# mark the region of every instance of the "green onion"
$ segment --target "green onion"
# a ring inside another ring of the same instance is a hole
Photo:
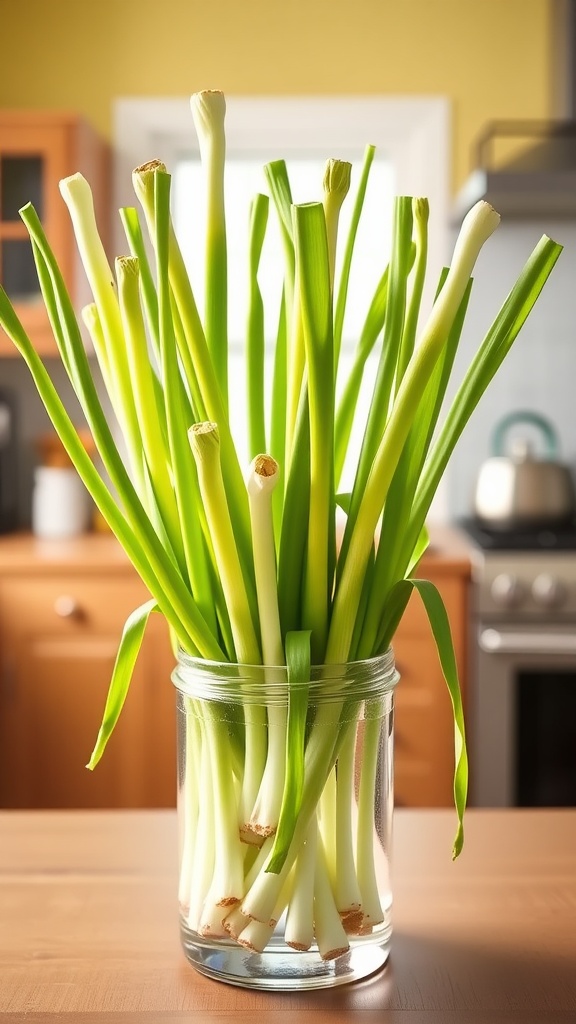
[[[206,338],[225,410],[228,408],[228,350],[227,327],[227,252],[224,205],[225,134],[224,130],[225,102],[223,94],[218,91],[205,91],[192,96],[191,107],[198,138],[202,163],[205,170],[206,200],[205,321]]]
[[[312,630],[312,656],[317,663],[322,660],[328,627],[328,606],[331,587],[330,570],[335,562],[331,546],[334,541],[333,529],[335,502],[334,497],[333,446],[334,398],[333,383],[333,343],[329,253],[324,212],[321,204],[296,205],[293,210],[297,265],[309,384],[310,442],[310,498],[307,557],[304,581],[303,608],[304,625]]]
[[[277,484],[279,468],[277,462],[270,456],[260,454],[253,459],[247,477],[247,487],[249,498],[252,532],[254,542],[254,560],[261,634],[261,642],[264,664],[270,666],[283,665],[284,655],[280,624],[276,578],[276,565],[271,503],[272,493]]]
[[[337,371],[339,361],[349,282],[351,267],[357,232],[361,216],[367,188],[369,175],[376,151],[374,146],[368,145],[365,150],[361,174],[354,205],[347,239],[344,251],[342,266],[337,293],[334,321],[334,364]]]
[[[201,495],[215,552],[216,561],[230,617],[236,652],[240,663],[256,665],[261,663],[260,649],[252,616],[246,581],[243,576],[235,541],[225,493],[220,460],[220,443],[218,426],[210,422],[196,423],[190,428],[189,438],[197,469]]]
[[[131,389],[119,307],[114,279],[96,225],[92,195],[87,181],[78,173],[60,181],[60,191],[69,209],[83,264],[86,271],[97,309],[104,340],[110,380],[113,384],[115,401],[114,408],[123,428],[135,475],[142,491],[143,487],[142,453],[137,416]]]
[[[400,386],[396,400],[372,463],[355,522],[348,521],[345,537],[350,536],[349,549],[335,597],[326,660],[341,663],[348,658],[356,608],[361,592],[363,574],[366,568],[377,522],[382,510],[390,483],[423,391],[438,359],[457,312],[479,251],[499,222],[499,215],[486,203],[479,203],[467,216],[458,239],[453,262],[445,284],[434,306],[417,349]]]
[[[247,371],[247,395],[248,405],[249,451],[252,458],[266,449],[264,366],[265,356],[264,307],[257,276],[267,224],[269,200],[267,196],[257,195],[251,204],[250,217],[249,272],[249,298],[246,353]]]
[[[202,321],[170,216],[170,176],[159,159],[136,168],[132,179],[154,253],[152,262],[135,208],[120,211],[131,255],[117,257],[115,280],[99,237],[89,185],[79,174],[60,183],[94,300],[82,312],[129,459],[125,466],[101,403],[70,297],[37,215],[29,204],[20,212],[31,238],[40,286],[60,357],[94,439],[105,475],[97,470],[4,291],[0,287],[0,323],[27,364],[51,420],[87,488],[150,591],[150,599],[129,617],[121,639],[102,723],[88,767],[95,768],[119,718],[150,612],[164,614],[183,656],[230,664],[225,701],[180,696],[187,711],[181,797],[185,807],[179,892],[186,926],[199,936],[237,942],[252,952],[268,948],[278,918],[286,914],[285,941],[299,951],[317,947],[320,958],[333,959],[348,949],[350,935],[379,935],[386,916],[378,888],[374,841],[383,705],[391,697],[366,699],[343,679],[349,662],[373,658],[388,649],[414,588],[428,615],[453,710],[457,829],[453,856],[461,851],[468,776],[464,718],[449,624],[440,596],[429,582],[411,577],[428,541],[425,516],[457,440],[528,316],[562,249],[545,236],[534,250],[475,355],[441,426],[440,416],[465,319],[475,259],[500,219],[487,203],[477,203],[462,226],[450,268],[444,270],[432,309],[423,317],[428,240],[428,201],[404,196],[396,199],[390,262],[380,273],[354,352],[352,371],[336,387],[352,262],[375,147],[367,146],[341,260],[337,260],[340,210],[350,188],[351,164],[331,157],[326,166],[323,201],[293,205],[288,170],[282,159],[266,165],[265,176],[282,235],[284,275],[281,305],[268,316],[258,277],[268,223],[269,197],[257,194],[252,202],[244,278],[248,283],[246,342],[250,467],[241,467],[228,416],[227,253],[224,195],[224,96],[208,91],[191,99],[206,185],[206,291]],[[357,413],[364,412],[365,431],[351,494],[337,494]],[[276,323],[272,401],[266,403],[264,365],[267,325]],[[370,409],[356,410],[370,354],[379,359]],[[341,547],[335,541],[336,505],[347,519]]]
[[[389,271],[387,267],[376,288],[357,346],[352,367],[347,377],[342,395],[338,405],[335,424],[335,478],[338,483],[341,478],[354,420],[366,362],[374,347],[385,322],[387,308]]]
[[[325,171],[323,184],[324,196],[323,202],[326,226],[328,249],[331,291],[334,290],[338,225],[341,207],[350,188],[351,172],[351,164],[345,161],[330,159],[327,164]]]
[[[392,249],[387,294],[386,315],[383,341],[375,384],[356,473],[339,562],[339,572],[343,570],[350,540],[360,505],[363,500],[370,470],[388,418],[404,327],[408,275],[410,271],[411,259],[412,203],[410,197],[397,197],[395,202]]]
[[[116,259],[116,272],[120,307],[136,414],[141,425],[141,441],[155,500],[168,537],[177,560],[182,568],[185,564],[179,515],[169,471],[170,459],[162,432],[156,428],[161,419],[153,383],[153,373],[147,357],[147,346],[146,331],[139,298],[139,266],[137,258],[121,257]]]

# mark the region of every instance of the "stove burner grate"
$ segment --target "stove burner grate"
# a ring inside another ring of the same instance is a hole
[[[459,520],[459,525],[483,550],[502,551],[576,551],[576,519],[565,521],[559,524],[525,524],[505,529],[491,528],[473,517]]]

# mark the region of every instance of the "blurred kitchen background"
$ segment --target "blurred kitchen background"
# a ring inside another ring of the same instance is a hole
[[[504,417],[520,410],[543,417],[556,435],[552,452],[533,422],[515,427],[539,459],[558,461],[574,480],[576,470],[576,31],[572,0],[369,0],[278,3],[273,0],[166,0],[160,5],[150,0],[0,0],[3,55],[0,64],[0,272],[6,288],[11,244],[19,240],[8,207],[18,199],[35,156],[29,133],[38,131],[38,154],[43,153],[42,117],[70,116],[64,148],[78,146],[99,181],[100,222],[113,254],[121,250],[115,208],[130,199],[129,167],[152,156],[173,156],[182,174],[195,156],[191,116],[185,138],[181,118],[191,92],[206,87],[223,88],[231,104],[232,153],[240,163],[283,155],[314,164],[325,141],[342,137],[348,150],[323,154],[361,159],[363,143],[378,142],[383,158],[380,176],[391,192],[429,187],[434,194],[432,267],[449,260],[460,221],[472,201],[486,195],[502,213],[502,224],[481,255],[454,378],[457,382],[539,237],[546,232],[566,248],[517,344],[474,415],[453,458],[430,519],[440,527],[436,564],[431,553],[426,572],[437,573],[451,604],[471,729],[474,779],[476,754],[483,748],[507,777],[500,787],[487,780],[477,802],[576,802],[576,767],[573,754],[542,770],[569,780],[547,794],[548,781],[516,784],[526,702],[511,710],[527,672],[538,692],[553,678],[564,719],[576,710],[564,697],[567,681],[576,679],[576,531],[572,501],[545,516],[520,556],[492,555],[478,535],[442,533],[475,515],[475,481],[493,450],[494,430]],[[58,643],[86,636],[108,642],[91,696],[95,719],[103,699],[116,625],[99,617],[108,579],[81,602],[72,591],[77,581],[110,571],[116,585],[121,568],[115,554],[26,548],[32,521],[34,474],[39,469],[66,469],[46,437],[50,428],[27,371],[4,339],[0,352],[0,529],[5,535],[0,553],[0,649],[5,735],[16,730],[0,786],[0,803],[171,802],[171,761],[146,784],[137,779],[119,796],[113,749],[101,797],[90,796],[83,778],[71,798],[39,772],[16,784],[32,729],[48,763],[59,743],[42,726],[32,675],[45,673],[48,621],[39,630],[38,653],[23,684],[20,665],[33,631],[13,623],[14,592],[25,602],[39,576],[54,583],[47,597],[58,619]],[[450,764],[438,764],[419,739],[431,730],[407,699],[404,713],[399,705],[398,800],[405,803],[441,803],[450,801]],[[45,497],[34,532],[74,536],[102,526],[92,513],[49,489],[54,476],[35,478]],[[506,647],[504,731],[497,754],[492,747],[493,717],[477,704],[483,678],[496,673],[481,640],[487,629],[504,637]],[[61,683],[71,665],[84,672],[86,654],[60,646],[47,674],[55,688],[42,713],[48,714],[56,692],[72,703],[75,681]],[[71,388],[47,341],[46,364],[69,409],[77,419]],[[48,191],[62,173],[71,173],[69,149],[45,163]],[[248,137],[251,101],[257,101],[270,137]],[[420,634],[408,624],[397,645],[412,665]],[[81,761],[95,721],[83,719],[79,701],[77,756]],[[543,765],[559,734],[557,716],[541,740]],[[290,134],[289,153],[276,146],[274,124],[282,122]],[[441,711],[438,744],[450,743],[450,722]],[[67,253],[78,296],[84,291],[71,253]],[[543,636],[541,648],[529,650],[529,632]],[[165,712],[166,745],[173,744],[169,714]],[[515,548],[511,530],[499,548]],[[28,713],[39,716],[33,728],[22,721]],[[151,720],[159,713],[153,699],[146,712]],[[553,561],[537,561],[542,544]],[[88,144],[76,117],[92,131]],[[511,631],[520,654],[508,650]],[[27,699],[17,705],[22,685]]]
[[[115,134],[115,114],[118,98],[173,98],[206,86],[222,87],[229,97],[387,97],[442,98],[448,103],[448,126],[441,143],[446,145],[445,213],[444,259],[448,259],[462,206],[456,199],[476,167],[476,140],[492,121],[524,121],[572,118],[572,53],[568,43],[570,4],[547,0],[468,0],[408,0],[402,3],[363,0],[353,12],[344,2],[293,3],[288,14],[281,4],[261,2],[200,4],[168,0],[159,19],[151,2],[105,0],[98,4],[26,0],[25,8],[12,0],[1,0],[3,37],[12,41],[5,49],[0,74],[1,108],[76,112],[87,120],[113,149],[123,143]],[[576,223],[567,204],[553,214],[528,200],[520,215],[503,211],[503,224],[481,257],[462,349],[462,364],[467,361],[535,242],[545,230],[567,248],[516,348],[473,419],[454,459],[435,513],[442,519],[469,512],[476,472],[488,453],[492,428],[503,414],[516,407],[534,409],[548,415],[557,427],[563,458],[576,464],[576,433],[573,426],[572,385],[575,375],[573,259],[576,243]],[[47,426],[21,361],[3,360],[0,385],[15,393],[19,438],[19,522],[30,523],[32,467],[38,458],[33,439]],[[65,375],[56,368],[56,379],[67,394]],[[573,137],[574,173],[576,177],[576,141]],[[495,145],[496,162],[502,157]]]

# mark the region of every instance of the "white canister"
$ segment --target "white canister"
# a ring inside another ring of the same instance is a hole
[[[90,501],[89,496],[75,469],[66,467],[39,466],[35,471],[32,504],[32,530],[36,536],[47,539],[62,539],[74,537],[88,530],[90,518]]]

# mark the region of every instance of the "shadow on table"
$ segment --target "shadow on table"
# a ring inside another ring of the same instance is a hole
[[[254,1024],[258,1013],[266,1024],[287,1024],[304,1011],[313,1011],[305,1018],[313,1024],[441,1024],[573,1024],[576,1020],[576,940],[573,955],[555,958],[550,955],[513,954],[475,944],[395,932],[392,956],[385,968],[372,977],[360,982],[317,991],[264,993],[252,990],[237,989],[189,974],[180,994],[181,1014],[161,1016],[153,1024],[164,1024],[184,1020],[189,1024],[217,1019],[220,1024]]]
[[[403,1024],[423,1020],[444,1022],[446,1013],[458,1012],[456,1017],[449,1016],[460,1024],[504,1021],[508,1024],[530,1024],[534,1021],[576,1022],[576,921],[574,951],[570,956],[554,958],[550,955],[515,954],[469,943],[395,933],[391,958],[382,972],[362,982],[328,991],[298,996],[297,1001],[307,1006],[368,1011],[400,1011],[380,1018],[382,1023],[397,1020]]]

